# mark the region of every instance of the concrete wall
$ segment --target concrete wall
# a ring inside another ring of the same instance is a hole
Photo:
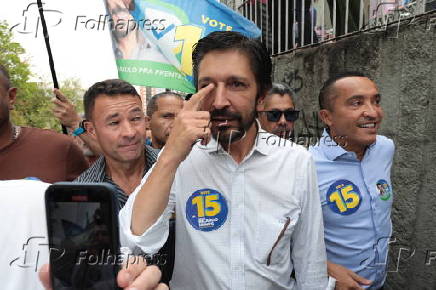
[[[345,70],[358,70],[364,72],[376,82],[382,95],[382,105],[386,115],[380,133],[394,139],[396,151],[392,174],[393,189],[395,194],[392,215],[394,230],[390,251],[389,272],[385,289],[436,289],[436,92],[436,13],[402,23],[398,30],[396,24],[383,31],[365,33],[313,48],[309,48],[274,57],[274,81],[288,83],[297,93],[296,106],[304,112],[296,126],[297,135],[307,134],[315,135],[318,128],[322,126],[316,117],[318,108],[318,93],[324,81],[333,73]],[[243,0],[220,0],[235,10]],[[298,139],[307,142],[307,138]]]
[[[362,34],[318,47],[305,49],[289,54],[274,57],[274,80],[287,83],[297,91],[297,107],[304,110],[310,130],[314,130],[316,121],[312,113],[318,110],[317,96],[323,82],[333,73],[343,70],[360,70],[367,74],[378,84],[382,97],[382,105],[386,115],[380,133],[393,139],[396,145],[396,152],[392,180],[395,197],[393,212],[394,236],[396,240],[391,246],[387,289],[436,289],[436,258],[428,266],[429,255],[436,257],[436,98],[435,92],[436,80],[436,24],[436,13],[401,25],[397,35],[397,27],[389,27],[387,31]],[[297,132],[301,132],[301,125],[305,123],[300,120]]]

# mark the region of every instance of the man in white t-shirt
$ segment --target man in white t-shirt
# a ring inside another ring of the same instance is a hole
[[[34,180],[10,180],[8,181],[0,181],[0,194],[2,201],[0,205],[0,242],[0,272],[1,288],[5,290],[28,289],[50,289],[47,269],[49,257],[44,196],[47,188],[50,184]],[[140,289],[149,289],[162,290],[169,289],[163,284],[158,284],[161,274],[156,266],[148,267],[142,263],[134,263],[119,272],[117,279],[119,287],[136,287]],[[39,269],[42,282],[41,284],[38,275]]]
[[[48,247],[44,197],[45,190],[50,184],[32,180],[13,180],[9,181],[0,181],[0,193],[2,201],[0,204],[1,225],[0,226],[1,237],[0,266],[0,273],[2,284],[2,289],[43,289],[38,277],[38,270],[43,264],[48,263]]]

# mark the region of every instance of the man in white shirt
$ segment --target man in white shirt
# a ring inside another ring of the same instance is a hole
[[[170,285],[172,289],[325,289],[327,282],[325,245],[324,247],[322,216],[314,166],[311,156],[305,149],[288,141],[284,147],[268,143],[270,134],[262,130],[255,120],[256,102],[263,98],[271,85],[271,60],[265,48],[259,41],[247,38],[236,32],[213,32],[198,42],[193,53],[193,67],[195,84],[199,90],[185,105],[177,117],[166,145],[152,171],[147,174],[142,182],[143,186],[134,191],[120,214],[120,226],[123,236],[149,253],[157,252],[167,239],[169,216],[176,211],[176,250],[174,274]],[[290,277],[294,269],[296,279]]]
[[[51,288],[48,268],[49,252],[47,237],[47,227],[44,197],[46,189],[50,184],[34,180],[12,180],[4,181],[0,180],[0,195],[2,199],[0,206],[1,221],[0,225],[1,239],[0,246],[2,250],[0,254],[0,277],[2,277],[2,289],[9,290],[21,289],[50,290]],[[124,289],[145,289],[164,290],[169,289],[163,283],[159,283],[161,274],[156,266],[147,266],[142,259],[135,259],[134,263],[128,263],[128,267],[121,269],[117,276],[118,286]]]
[[[43,289],[38,279],[38,270],[44,263],[48,263],[48,251],[47,231],[45,214],[44,193],[49,184],[43,182],[32,180],[16,180],[0,181],[0,195],[2,199],[0,206],[1,219],[2,221],[0,227],[1,233],[0,276],[3,277],[2,282],[2,289]]]

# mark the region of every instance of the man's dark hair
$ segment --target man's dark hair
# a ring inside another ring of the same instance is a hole
[[[272,74],[272,66],[271,59],[265,46],[259,40],[249,38],[237,32],[227,31],[216,31],[218,32],[213,32],[201,39],[199,41],[195,46],[192,55],[194,84],[198,90],[198,71],[200,63],[206,54],[213,51],[222,50],[236,50],[244,54],[249,58],[251,67],[256,79],[259,88],[257,98],[260,95],[264,95],[270,89],[272,81],[271,72]]]
[[[0,80],[7,91],[9,89],[11,85],[10,82],[10,77],[8,71],[5,66],[4,66],[0,64]]]
[[[271,89],[267,92],[266,96],[271,96],[269,95],[277,94],[282,96],[287,95],[289,95],[291,99],[292,102],[295,95],[294,91],[287,85],[282,83],[273,83]]]
[[[333,86],[335,82],[343,78],[350,77],[367,77],[367,76],[360,72],[356,71],[344,71],[346,72],[341,72],[336,74],[332,76],[324,83],[322,88],[321,89],[318,97],[319,101],[320,110],[325,109],[332,111],[333,90]]]
[[[92,112],[95,105],[95,99],[100,95],[105,94],[103,95],[113,96],[125,94],[136,96],[140,99],[140,97],[135,88],[129,83],[125,81],[118,79],[111,79],[100,82],[98,82],[93,85],[85,92],[84,97],[84,103],[85,117],[88,121],[92,119]]]
[[[158,106],[157,101],[162,98],[167,97],[174,97],[180,99],[183,103],[184,99],[179,93],[168,91],[164,91],[166,92],[163,92],[156,94],[148,101],[146,111],[147,116],[150,117],[152,116],[154,112],[158,110]]]

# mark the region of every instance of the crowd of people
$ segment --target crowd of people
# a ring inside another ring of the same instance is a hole
[[[10,118],[17,90],[10,83],[7,69],[0,65],[0,180],[14,180],[0,182],[0,193],[7,196],[16,195],[10,202],[20,204],[25,196],[21,187],[42,191],[47,187],[34,185],[59,181],[88,182],[106,182],[115,186],[119,212],[120,241],[122,245],[146,253],[166,256],[166,263],[159,265],[162,273],[144,264],[120,271],[118,279],[120,287],[169,287],[179,289],[382,289],[386,278],[388,243],[392,231],[391,218],[392,198],[390,172],[394,151],[393,141],[377,134],[383,117],[380,94],[375,83],[361,72],[344,72],[330,76],[319,93],[319,115],[325,126],[320,142],[308,148],[288,142],[283,146],[273,146],[265,136],[289,137],[299,116],[294,100],[295,93],[284,84],[272,83],[272,68],[270,56],[260,41],[247,38],[236,32],[215,32],[198,41],[192,54],[195,85],[198,91],[188,100],[175,92],[163,92],[151,98],[144,113],[141,99],[133,86],[119,79],[96,82],[84,94],[84,119],[80,116],[63,93],[55,89],[54,113],[72,136],[61,135],[48,130],[15,126]],[[44,219],[23,213],[18,220]],[[43,286],[49,288],[49,279],[46,272],[42,271]],[[13,240],[17,249],[26,241]],[[20,180],[31,177],[42,181]],[[11,279],[26,279],[12,274]]]

